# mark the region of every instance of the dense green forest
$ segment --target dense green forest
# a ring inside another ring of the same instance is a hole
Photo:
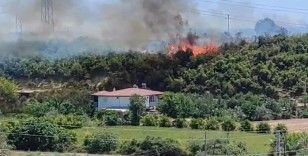
[[[180,51],[172,57],[162,53],[151,53],[128,52],[119,54],[111,53],[104,55],[90,54],[68,58],[54,59],[51,60],[39,57],[31,58],[5,58],[0,61],[0,75],[13,79],[23,85],[35,86],[35,82],[40,82],[41,80],[57,82],[66,82],[73,87],[75,85],[84,86],[93,90],[103,89],[110,90],[114,87],[119,89],[132,86],[134,84],[146,83],[152,89],[202,94],[208,92],[217,95],[231,97],[239,93],[243,93],[264,94],[272,98],[278,98],[281,92],[283,95],[298,96],[302,95],[304,91],[305,81],[307,81],[308,69],[308,35],[290,37],[282,35],[278,35],[273,37],[259,37],[256,42],[248,43],[243,40],[236,43],[226,43],[220,47],[220,54],[215,56],[201,56],[193,57],[189,49],[185,51]]]

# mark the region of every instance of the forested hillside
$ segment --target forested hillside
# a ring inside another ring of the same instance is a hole
[[[161,53],[152,54],[135,52],[130,52],[118,54],[111,53],[107,55],[97,55],[91,54],[70,58],[65,58],[50,60],[38,57],[34,58],[6,58],[1,61],[0,68],[1,75],[15,79],[17,82],[21,80],[31,82],[31,81],[52,80],[56,82],[69,82],[69,85],[77,85],[83,84],[87,87],[91,86],[91,89],[102,89],[123,88],[138,84],[145,82],[152,89],[198,93],[201,94],[208,91],[216,95],[232,96],[238,93],[246,93],[251,92],[255,94],[263,94],[276,99],[280,93],[290,93],[291,96],[297,96],[303,93],[306,79],[308,74],[308,35],[288,37],[280,35],[272,37],[259,37],[257,41],[252,43],[246,43],[244,40],[238,43],[230,43],[222,45],[220,49],[220,54],[216,56],[202,56],[192,57],[189,49],[186,51],[180,51],[172,57]],[[23,86],[32,83],[22,83]]]

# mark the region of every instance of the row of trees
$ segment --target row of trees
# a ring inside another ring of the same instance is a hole
[[[246,120],[244,119],[259,121],[263,120],[280,119],[288,119],[304,113],[296,109],[296,104],[293,100],[285,99],[275,100],[264,96],[249,94],[244,95],[240,94],[234,96],[234,97],[225,99],[219,98],[215,98],[212,94],[199,95],[195,94],[173,93],[170,92],[163,95],[158,106],[158,109],[161,113],[173,118],[186,118],[190,117],[195,118],[230,117],[239,120]]]

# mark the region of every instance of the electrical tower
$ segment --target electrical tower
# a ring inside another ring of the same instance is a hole
[[[21,34],[23,30],[23,25],[21,17],[20,17],[16,15],[15,24],[16,33],[20,33]]]
[[[41,18],[42,22],[43,22],[51,26],[53,31],[54,29],[54,0],[41,0]]]

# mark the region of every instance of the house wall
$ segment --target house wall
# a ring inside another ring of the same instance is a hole
[[[128,109],[128,107],[130,103],[130,97],[98,97],[98,103],[97,108],[100,109]],[[159,97],[158,96],[154,96],[154,102],[150,102],[150,97],[148,96],[145,97],[146,99],[145,105],[148,109],[148,107],[155,106],[158,104]]]

